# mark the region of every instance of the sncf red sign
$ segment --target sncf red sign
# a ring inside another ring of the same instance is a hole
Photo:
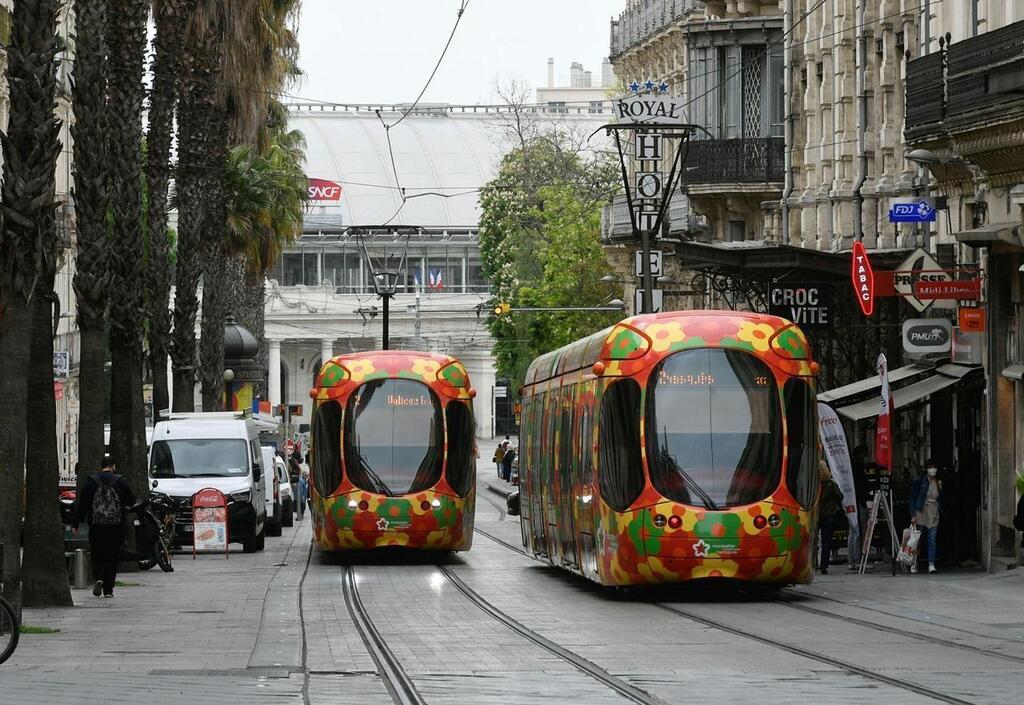
[[[873,314],[875,303],[875,277],[867,254],[861,241],[855,241],[852,250],[851,281],[859,305],[864,315],[869,317]]]
[[[308,196],[311,201],[336,201],[340,200],[342,189],[341,185],[331,181],[315,178],[308,178]]]

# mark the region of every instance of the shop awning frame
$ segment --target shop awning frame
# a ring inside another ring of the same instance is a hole
[[[833,406],[840,404],[844,401],[881,388],[881,383],[877,375],[873,375],[867,378],[847,385],[823,392],[818,395],[818,401],[827,403]],[[899,382],[930,373],[934,371],[935,367],[912,364],[889,371],[889,378],[890,384],[895,384]],[[876,399],[880,399],[879,395]]]
[[[982,368],[978,366],[968,366],[956,364],[948,364],[928,370],[932,373],[920,380],[892,391],[894,409],[897,410],[918,404],[933,395],[970,379],[973,374],[980,374]],[[881,407],[881,395],[876,395],[868,399],[844,406],[835,408],[836,413],[845,418],[854,422],[873,418],[879,414]],[[892,382],[892,373],[889,380]],[[819,400],[823,400],[819,394]]]

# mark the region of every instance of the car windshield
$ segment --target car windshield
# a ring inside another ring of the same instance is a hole
[[[183,439],[181,440],[161,440],[154,443],[151,456],[150,475],[154,478],[218,477],[233,477],[249,475],[246,441],[238,439]]]
[[[781,413],[778,389],[773,375],[765,363],[745,351],[716,349],[697,349],[676,353],[666,358],[651,376],[647,405],[648,455],[652,484],[667,498],[683,503],[715,509],[746,504],[764,499],[776,489],[780,481],[782,448]]]
[[[399,379],[388,379],[367,382],[351,395],[346,409],[344,442],[346,471],[353,484],[367,491],[393,496],[424,490],[436,484],[440,478],[444,451],[443,426],[440,403],[435,393],[425,385],[415,381]]]

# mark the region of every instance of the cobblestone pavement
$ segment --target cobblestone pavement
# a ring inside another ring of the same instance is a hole
[[[350,565],[364,612],[427,703],[621,703],[628,698],[540,645],[544,638],[588,661],[633,692],[646,691],[650,701],[719,703],[801,698],[838,703],[1017,703],[1024,688],[1024,571],[903,576],[833,574],[767,598],[677,589],[621,595],[537,562],[493,539],[520,546],[519,521],[503,514],[505,484],[496,479],[492,463],[481,463],[477,517],[478,532],[471,552],[448,557],[364,556],[342,559],[310,553],[308,520],[269,542],[264,553],[176,558],[176,573],[126,573],[114,600],[94,599],[89,591],[75,591],[75,609],[25,611],[27,624],[60,628],[56,635],[24,635],[14,658],[0,668],[0,703],[153,703],[248,703],[372,704],[393,702],[347,605],[343,577]],[[457,589],[459,581],[522,627],[514,631]]]

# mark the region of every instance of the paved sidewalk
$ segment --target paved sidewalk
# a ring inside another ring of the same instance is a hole
[[[61,629],[56,635],[23,635],[12,659],[0,667],[0,704],[81,705],[188,703],[192,705],[302,702],[301,630],[298,619],[298,587],[309,553],[310,525],[308,519],[284,530],[282,538],[269,538],[263,553],[245,554],[233,547],[229,559],[213,554],[193,558],[184,552],[175,556],[175,573],[167,574],[158,570],[120,574],[119,581],[134,584],[116,588],[113,600],[92,597],[91,590],[73,590],[75,609],[24,610],[25,624]]]

